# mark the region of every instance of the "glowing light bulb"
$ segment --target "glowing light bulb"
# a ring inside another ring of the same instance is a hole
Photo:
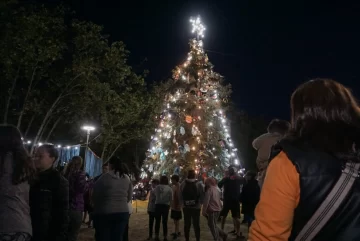
[[[175,158],[173,162],[176,162],[176,160]]]
[[[58,148],[61,148],[61,145],[57,145]]]
[[[209,126],[213,126],[213,123],[211,122],[210,121]]]
[[[192,150],[195,150],[197,148],[193,147],[192,146]]]
[[[38,143],[38,146],[42,146],[43,145],[40,141],[40,143]]]
[[[238,159],[236,159],[234,160],[235,164],[238,164],[239,163]]]
[[[230,155],[234,157],[236,155],[234,153],[230,153],[232,154]]]

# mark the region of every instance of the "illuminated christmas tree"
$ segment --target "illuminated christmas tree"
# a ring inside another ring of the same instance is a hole
[[[230,137],[230,127],[225,115],[226,107],[231,90],[230,85],[224,86],[222,76],[213,71],[213,66],[209,61],[203,47],[202,39],[204,35],[205,28],[199,18],[190,20],[193,28],[192,32],[196,34],[198,38],[190,40],[190,51],[185,62],[174,69],[172,83],[165,97],[163,111],[158,117],[159,125],[154,134],[149,149],[146,154],[147,158],[144,162],[142,178],[154,176],[178,174],[179,175],[185,174],[187,170],[194,169],[199,175],[219,177],[223,174],[224,169],[231,165],[240,167],[237,151]]]

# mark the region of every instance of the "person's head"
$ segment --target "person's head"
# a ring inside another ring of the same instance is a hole
[[[195,179],[196,178],[196,174],[195,170],[189,170],[187,174],[187,178],[190,179]]]
[[[114,172],[119,174],[119,176],[129,175],[129,171],[128,166],[119,159],[117,158],[111,158],[109,162],[109,169]]]
[[[256,179],[257,173],[253,171],[249,171],[245,174],[245,178],[247,181],[254,180]]]
[[[77,171],[81,170],[83,164],[83,160],[82,157],[78,156],[74,156],[69,162],[67,166],[66,165],[65,176],[68,177],[69,177],[70,174]]]
[[[206,179],[205,182],[205,186],[208,188],[212,186],[216,186],[217,184],[217,183],[216,179],[215,179],[211,177],[210,177]]]
[[[109,170],[109,165],[110,164],[106,163],[104,164],[103,164],[102,168],[102,172],[103,174],[108,172]]]
[[[34,158],[35,166],[36,167],[38,171],[42,171],[47,170],[50,168],[51,168],[58,158],[58,152],[54,145],[50,144],[44,144],[36,149],[35,152]]]
[[[341,84],[335,81],[327,79],[315,79],[299,86],[292,95],[291,100],[291,119],[292,131],[291,136],[301,141],[312,145],[312,147],[328,152],[337,154],[353,152],[353,144],[358,150],[360,146],[359,138],[360,134],[360,114],[359,105],[350,91]]]
[[[177,175],[173,175],[172,174],[171,179],[172,184],[176,184],[179,183],[179,176]]]
[[[160,184],[163,185],[168,185],[169,183],[168,177],[166,176],[161,176],[160,179]]]
[[[231,176],[235,175],[236,171],[234,167],[230,167],[229,166],[228,171],[229,176]]]
[[[269,124],[267,130],[270,133],[278,133],[282,135],[284,135],[289,131],[290,127],[290,123],[288,121],[284,120],[277,119],[273,119]]]
[[[160,181],[157,179],[153,179],[151,183],[152,187],[153,188],[155,188],[158,184],[159,186]]]
[[[13,184],[18,184],[27,181],[31,180],[35,172],[35,167],[33,161],[24,147],[20,132],[15,126],[9,125],[0,125],[0,166],[4,166],[3,162],[12,160],[14,163],[14,168],[13,172],[12,179]],[[7,158],[7,155],[12,155],[12,158]]]

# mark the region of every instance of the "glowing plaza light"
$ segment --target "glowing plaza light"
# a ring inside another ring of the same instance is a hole
[[[84,126],[81,128],[87,131],[94,131],[95,129],[95,127],[91,126]]]
[[[190,21],[192,25],[192,33],[196,33],[197,37],[198,41],[200,37],[204,38],[204,31],[206,30],[204,26],[201,22],[200,17],[198,17],[195,19],[191,18]]]

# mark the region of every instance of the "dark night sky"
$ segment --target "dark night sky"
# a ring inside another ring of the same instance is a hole
[[[261,115],[269,118],[276,117],[289,119],[289,97],[297,85],[306,80],[316,77],[328,77],[333,78],[352,88],[356,94],[360,94],[360,27],[360,5],[355,3],[347,5],[314,3],[314,2],[297,1],[215,0],[204,1],[192,0],[153,1],[145,0],[141,1],[73,0],[71,4],[78,16],[104,26],[111,39],[124,41],[131,52],[131,63],[134,67],[147,58],[147,62],[141,66],[150,70],[149,81],[165,79],[169,77],[173,68],[184,61],[188,50],[188,39],[192,37],[190,30],[189,18],[200,14],[207,29],[205,33],[204,48],[214,52],[208,52],[210,60],[215,66],[215,70],[224,76],[233,86],[233,100],[237,106],[253,115]]]

